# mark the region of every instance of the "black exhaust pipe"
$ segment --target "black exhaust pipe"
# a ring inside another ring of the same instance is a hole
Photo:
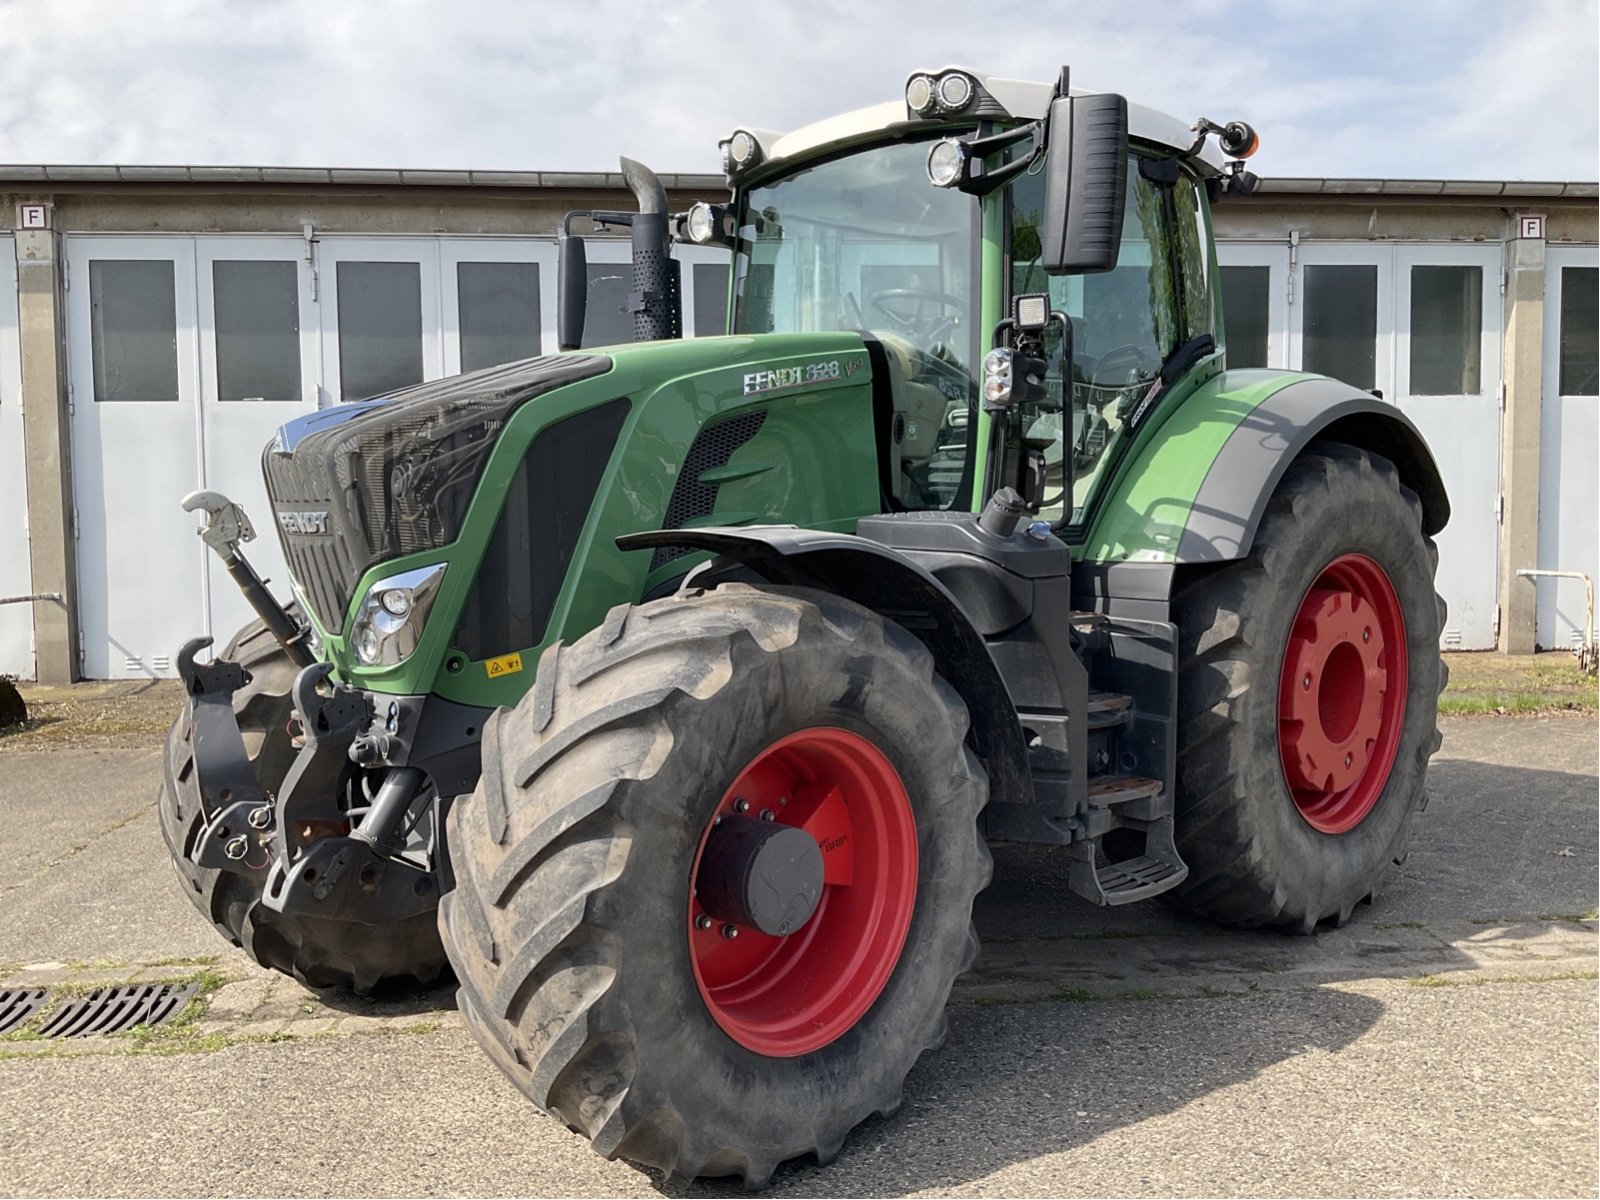
[[[682,337],[681,290],[678,262],[671,257],[666,192],[657,175],[638,161],[623,157],[620,162],[624,180],[635,196],[639,209],[631,224],[631,239],[633,282],[628,306],[634,317],[634,335],[636,342]]]
[[[578,211],[566,214],[558,240],[558,345],[562,351],[578,349],[582,345],[588,293],[587,256],[583,237],[571,231],[574,219],[587,219],[603,226],[628,226],[631,233],[632,284],[626,310],[633,315],[635,341],[668,339],[682,337],[681,288],[678,262],[671,257],[666,191],[655,173],[635,160],[621,158],[622,175],[638,203],[638,212]]]

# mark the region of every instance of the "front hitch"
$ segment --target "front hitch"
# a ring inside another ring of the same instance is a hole
[[[207,524],[196,532],[218,555],[224,566],[247,600],[295,664],[303,668],[312,665],[315,659],[307,642],[308,633],[272,595],[261,578],[244,556],[240,545],[256,537],[253,526],[241,507],[218,491],[197,491],[186,495],[181,504],[185,511],[204,511]]]

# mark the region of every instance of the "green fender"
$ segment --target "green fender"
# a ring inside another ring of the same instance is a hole
[[[1259,369],[1217,372],[1169,398],[1122,456],[1081,544],[1080,561],[1095,564],[1144,563],[1170,566],[1227,561],[1247,556],[1269,497],[1290,463],[1315,439],[1339,441],[1384,455],[1395,463],[1403,480],[1422,500],[1424,532],[1435,534],[1448,520],[1449,504],[1437,466],[1422,436],[1402,412],[1372,394],[1325,377]]]

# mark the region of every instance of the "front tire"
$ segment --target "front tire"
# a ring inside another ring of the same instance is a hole
[[[1427,761],[1441,743],[1435,716],[1446,673],[1437,650],[1445,607],[1433,590],[1438,551],[1423,531],[1421,505],[1387,459],[1347,446],[1320,442],[1289,467],[1269,503],[1248,558],[1218,567],[1191,568],[1181,580],[1173,604],[1181,651],[1175,828],[1178,848],[1191,872],[1170,898],[1182,907],[1233,926],[1281,926],[1308,933],[1322,920],[1343,924],[1359,901],[1372,899],[1389,864],[1404,859],[1413,817],[1425,805]]]
[[[970,907],[992,871],[977,825],[987,779],[966,745],[967,711],[915,637],[863,608],[825,593],[734,584],[612,611],[598,630],[542,656],[535,685],[514,711],[497,713],[485,729],[483,777],[476,793],[451,809],[448,839],[457,886],[442,902],[441,917],[467,1023],[496,1064],[540,1107],[592,1141],[596,1150],[685,1177],[736,1174],[759,1186],[782,1161],[805,1153],[828,1162],[858,1122],[899,1107],[904,1079],[921,1053],[942,1043],[949,989],[977,954]],[[808,923],[782,936],[705,918],[711,890],[701,857],[718,820],[761,819],[811,832],[826,854],[854,846],[844,883],[834,865]],[[812,822],[825,794],[832,816]]]

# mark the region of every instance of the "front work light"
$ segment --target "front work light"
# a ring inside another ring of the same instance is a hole
[[[948,112],[958,111],[966,106],[974,94],[974,81],[962,72],[947,72],[938,79],[937,96],[940,108]]]
[[[944,139],[935,143],[930,150],[927,161],[927,171],[930,181],[936,186],[943,188],[954,186],[962,180],[966,173],[969,150],[955,139]]]
[[[721,241],[722,208],[700,200],[692,205],[688,211],[684,223],[684,230],[690,241],[700,245],[710,245]]]
[[[932,112],[935,105],[935,84],[932,78],[924,74],[916,74],[911,77],[906,86],[906,104],[911,111],[924,116]]]
[[[359,662],[366,666],[394,666],[406,660],[417,647],[428,614],[434,602],[446,570],[445,563],[412,570],[377,581],[363,598],[352,627],[350,641]]]
[[[759,164],[762,156],[761,146],[754,134],[747,130],[740,129],[733,132],[728,139],[721,144],[723,151],[725,172],[731,175],[745,171]]]

